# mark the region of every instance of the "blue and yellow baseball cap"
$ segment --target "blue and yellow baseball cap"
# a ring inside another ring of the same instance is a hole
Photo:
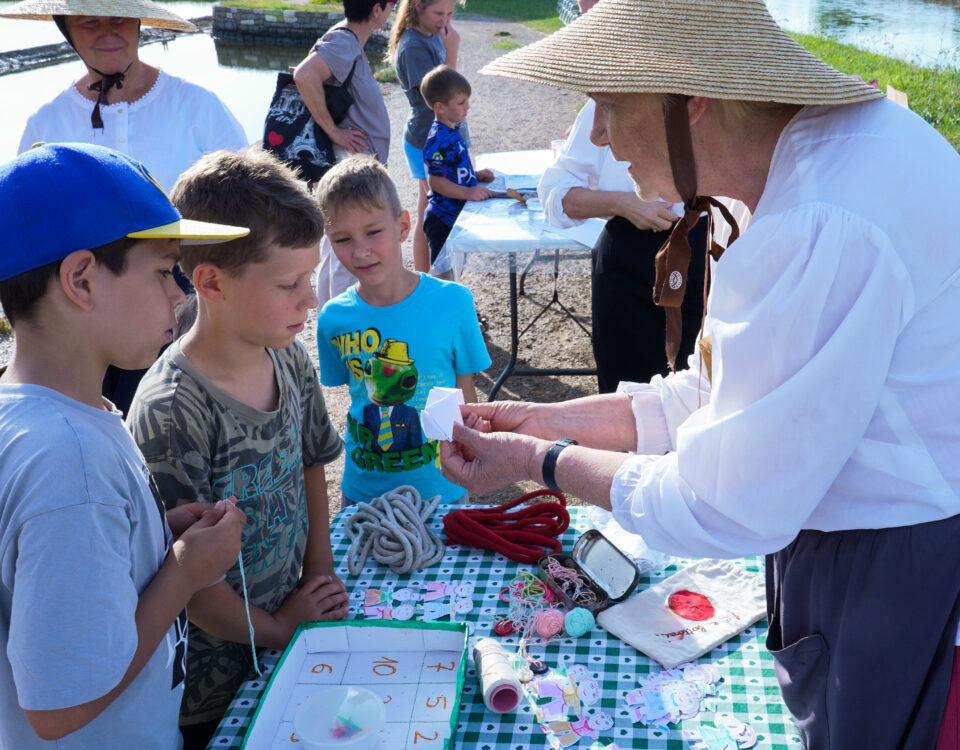
[[[184,219],[158,184],[138,161],[112,149],[88,144],[41,144],[0,167],[0,280],[5,280],[64,258],[76,250],[94,248],[124,237],[139,239],[179,239],[185,244],[219,243],[247,235],[250,231],[245,228]]]

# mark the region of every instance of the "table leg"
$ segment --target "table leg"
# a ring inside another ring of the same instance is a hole
[[[518,326],[517,275],[516,253],[509,253],[509,279],[510,301],[510,353],[508,362],[494,384],[488,396],[488,401],[495,400],[496,396],[504,381],[514,372],[518,354],[519,339]]]
[[[525,293],[524,285],[526,276],[539,257],[540,249],[534,251],[534,252],[530,259],[525,266],[520,276],[519,289],[519,295],[523,296]]]
[[[520,337],[524,336],[529,329],[543,316],[552,305],[556,304],[570,320],[577,324],[580,329],[587,337],[592,337],[591,333],[572,312],[560,301],[558,291],[559,261],[559,250],[555,250],[554,255],[553,290],[552,297],[529,322],[519,334]],[[520,294],[523,294],[522,282],[523,280],[523,275],[521,275],[521,283]],[[529,271],[529,263],[524,272]]]

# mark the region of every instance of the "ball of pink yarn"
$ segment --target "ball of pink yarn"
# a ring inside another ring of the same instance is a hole
[[[562,612],[556,609],[549,609],[537,614],[535,621],[535,628],[538,635],[544,638],[549,638],[561,632],[564,624],[564,617]]]

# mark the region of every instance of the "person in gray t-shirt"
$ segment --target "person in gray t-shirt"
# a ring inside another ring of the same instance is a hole
[[[345,19],[327,31],[293,73],[294,80],[315,122],[331,140],[338,161],[353,153],[373,154],[382,164],[387,165],[390,141],[390,121],[379,84],[374,77],[363,48],[373,32],[383,27],[392,12],[395,3],[389,0],[344,0]],[[316,291],[320,307],[355,283],[357,279],[338,262],[328,240],[323,237],[316,279]],[[353,74],[348,90],[354,101],[341,125],[335,124],[327,108],[323,84],[344,84],[352,70]]]
[[[412,175],[419,183],[417,212],[418,219],[412,239],[415,270],[426,272],[430,271],[430,251],[422,227],[428,199],[428,188],[422,149],[435,114],[421,96],[419,86],[426,73],[441,64],[456,69],[460,38],[451,25],[456,0],[401,0],[398,10],[398,17],[391,33],[389,55],[393,59],[398,79],[411,106],[411,112],[405,127],[403,143],[405,156]]]

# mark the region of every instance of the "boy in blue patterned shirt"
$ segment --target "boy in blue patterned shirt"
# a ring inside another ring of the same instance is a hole
[[[434,264],[465,202],[486,200],[492,196],[492,191],[476,183],[493,181],[495,175],[489,170],[474,171],[468,150],[457,128],[467,117],[471,87],[464,76],[445,65],[441,65],[426,73],[419,88],[426,102],[434,110],[435,118],[428,134],[423,151],[430,193],[428,205],[424,217],[424,230],[430,249],[430,261]],[[443,268],[434,265],[434,272],[444,272],[450,269],[445,263]]]

